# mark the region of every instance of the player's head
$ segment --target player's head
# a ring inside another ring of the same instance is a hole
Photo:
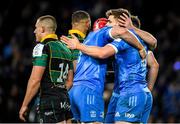
[[[138,17],[138,16],[131,15],[131,19],[134,26],[140,29],[141,27],[141,23],[139,18]]]
[[[36,41],[40,41],[45,35],[55,33],[55,32],[57,28],[57,24],[56,20],[53,16],[49,15],[47,15],[39,17],[35,25],[35,29],[34,32],[36,36]]]
[[[117,9],[111,9],[106,12],[106,15],[108,19],[108,21],[107,25],[110,26],[118,25],[118,18],[120,18],[121,14],[123,17],[123,13],[127,15],[129,18],[130,16],[130,14],[128,10],[126,9],[121,8]]]
[[[93,27],[93,31],[95,31],[102,28],[107,24],[108,20],[107,18],[99,18],[94,22]]]
[[[79,11],[75,11],[72,15],[72,28],[83,28],[83,30],[85,30],[86,33],[90,28],[91,26],[91,21],[90,16],[87,12],[82,10],[77,10]]]

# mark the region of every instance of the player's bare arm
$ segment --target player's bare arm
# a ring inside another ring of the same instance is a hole
[[[107,45],[103,47],[91,46],[87,46],[83,44],[80,43],[76,36],[73,35],[72,38],[69,38],[65,36],[62,36],[61,39],[63,42],[67,44],[70,49],[77,49],[81,51],[86,54],[87,54],[96,58],[102,58],[100,59],[107,58],[115,54],[115,51],[111,46]]]
[[[66,81],[66,85],[65,83],[66,86],[66,89],[69,90],[70,90],[73,84],[73,70],[69,70],[68,72],[68,76]]]
[[[62,36],[61,39],[63,42],[67,44],[70,49],[76,49],[80,50],[84,53],[94,57],[101,58],[107,58],[115,54],[115,50],[110,46],[106,45],[105,47],[86,46],[82,44],[80,44],[79,40],[73,34],[71,39],[65,36]],[[118,26],[114,26],[111,31],[111,33],[112,37],[117,38],[121,38],[125,40],[129,43],[133,45],[134,46],[139,49],[139,52],[143,60],[145,58],[146,54],[146,53],[143,46],[132,33],[125,28],[122,28]]]
[[[120,19],[118,19],[120,25],[129,29],[133,29],[137,34],[138,35],[149,45],[152,50],[156,48],[157,44],[157,39],[151,34],[136,27],[132,24],[132,20],[128,17],[127,16],[126,14],[123,14],[123,16],[120,16]]]
[[[116,38],[118,38],[118,37],[123,39],[127,42],[135,47],[139,50],[139,53],[142,59],[144,59],[146,56],[146,52],[142,44],[138,41],[137,37],[126,28],[125,28],[118,26],[114,26],[111,31],[111,35]]]
[[[148,87],[150,90],[151,91],[152,91],[158,75],[159,65],[155,57],[154,56],[152,51],[149,51],[147,57],[147,64],[149,68],[147,80],[148,80]]]
[[[25,118],[25,114],[28,108],[28,106],[32,99],[36,94],[37,93],[40,86],[40,82],[44,72],[45,68],[46,67],[38,66],[33,66],[32,72],[28,82],[27,88],[25,96],[23,103],[19,112],[19,116],[21,120],[26,121]]]

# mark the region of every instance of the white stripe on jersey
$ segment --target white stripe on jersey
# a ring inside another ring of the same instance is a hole
[[[106,44],[112,47],[115,51],[116,54],[118,51],[118,50],[115,46],[111,44]]]

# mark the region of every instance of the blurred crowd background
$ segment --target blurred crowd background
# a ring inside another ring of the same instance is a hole
[[[149,121],[154,123],[159,122],[159,123],[170,122],[180,122],[180,17],[178,4],[174,0],[168,1],[160,1],[153,0],[149,1],[145,0],[70,0],[63,1],[63,0],[56,1],[52,0],[26,0],[22,1],[12,0],[7,0],[0,4],[0,123],[7,122],[20,122],[18,116],[19,111],[25,92],[27,84],[31,71],[32,65],[32,61],[31,57],[33,48],[35,44],[34,27],[36,19],[42,15],[50,14],[56,17],[58,24],[57,34],[59,35],[66,34],[71,27],[71,13],[77,10],[85,10],[91,15],[92,23],[99,17],[105,17],[105,13],[108,9],[117,8],[126,8],[134,15],[138,15],[141,21],[142,29],[147,31],[154,35],[157,38],[158,44],[157,48],[154,52],[160,66],[159,74],[153,92],[154,102],[153,107]],[[107,106],[113,85],[113,72],[110,70],[107,74],[106,86],[104,96]]]

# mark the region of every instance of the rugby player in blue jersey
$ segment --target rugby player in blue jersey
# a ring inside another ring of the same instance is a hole
[[[148,71],[147,82],[148,80],[148,89],[149,87],[150,91],[152,91],[157,78],[159,67],[159,65],[152,51],[156,48],[157,44],[157,40],[150,34],[146,32],[144,32],[144,36],[146,37],[143,37],[142,33],[138,34],[148,45],[148,51],[146,59],[147,59]],[[142,32],[142,30],[140,30],[141,26],[141,23],[138,17],[136,16],[131,16],[131,20],[129,20],[129,18],[125,15],[122,17],[122,16],[120,17],[123,18],[123,20],[121,19],[121,25],[123,25],[123,26],[128,28],[129,29],[134,29],[135,32]]]
[[[108,105],[108,108],[105,119],[105,123],[113,123],[115,122],[114,118],[116,113],[115,114],[116,109],[116,105],[118,100],[119,95],[118,78],[118,74],[117,76],[118,70],[116,68],[118,67],[118,63],[116,62],[113,63],[113,64],[116,71],[115,74],[114,86],[112,95],[110,101]],[[148,73],[147,77],[148,81],[148,88],[152,91],[154,84],[156,80],[158,74],[159,64],[158,64],[156,59],[153,54],[153,52],[149,50],[147,56]],[[123,17],[123,26],[127,27],[130,23],[131,25],[131,29],[133,25],[134,26],[137,28],[140,28],[141,26],[141,24],[139,18],[136,16],[131,16],[131,20],[128,20],[128,18]],[[147,42],[151,44],[154,46],[151,46],[151,49],[154,49],[156,46],[156,44],[152,44],[153,42],[155,43],[156,41],[156,40],[150,33],[149,35],[149,39],[146,38]],[[118,116],[118,112],[117,115],[115,116]]]
[[[71,88],[69,92],[71,103],[71,109],[73,113],[73,115],[76,120],[80,120],[82,122],[103,122],[104,120],[104,102],[103,98],[104,84],[107,63],[105,59],[100,59],[94,58],[86,54],[82,53],[80,53],[77,64],[76,71],[74,75],[73,87]],[[113,38],[121,38],[125,40],[129,43],[136,47],[141,54],[142,52],[142,56],[145,57],[144,48],[143,46],[133,34],[126,28],[118,26],[120,25],[116,25],[112,27],[105,27],[100,30],[98,30],[94,32],[89,33],[89,34],[86,38],[83,43],[84,45],[97,46],[102,47],[115,39]],[[71,39],[69,38],[64,36],[60,38],[62,41],[66,39]],[[76,37],[72,35],[72,40]],[[123,12],[122,10],[121,15]]]
[[[120,94],[118,98],[118,102],[116,107],[116,111],[115,120],[117,123],[136,122],[146,122],[150,112],[152,104],[152,97],[150,92],[148,88],[147,87],[146,76],[147,68],[146,70],[146,65],[147,63],[145,59],[142,60],[139,54],[138,50],[128,43],[121,39],[117,39],[103,47],[86,46],[82,44],[79,44],[77,39],[74,36],[74,40],[63,37],[62,40],[63,40],[68,44],[70,48],[75,49],[73,48],[78,49],[82,51],[84,53],[92,56],[98,58],[106,58],[115,54],[115,62],[118,63],[116,68],[118,72],[117,73],[117,81]],[[109,21],[107,25],[112,26],[115,24],[119,24],[118,21],[118,17],[119,17],[118,13],[122,11],[124,9],[113,9],[115,10],[110,10],[106,13]],[[138,36],[132,31],[131,33],[143,44],[147,51],[147,47],[145,43],[141,40],[139,36]],[[129,17],[130,17],[129,13],[123,12]]]

